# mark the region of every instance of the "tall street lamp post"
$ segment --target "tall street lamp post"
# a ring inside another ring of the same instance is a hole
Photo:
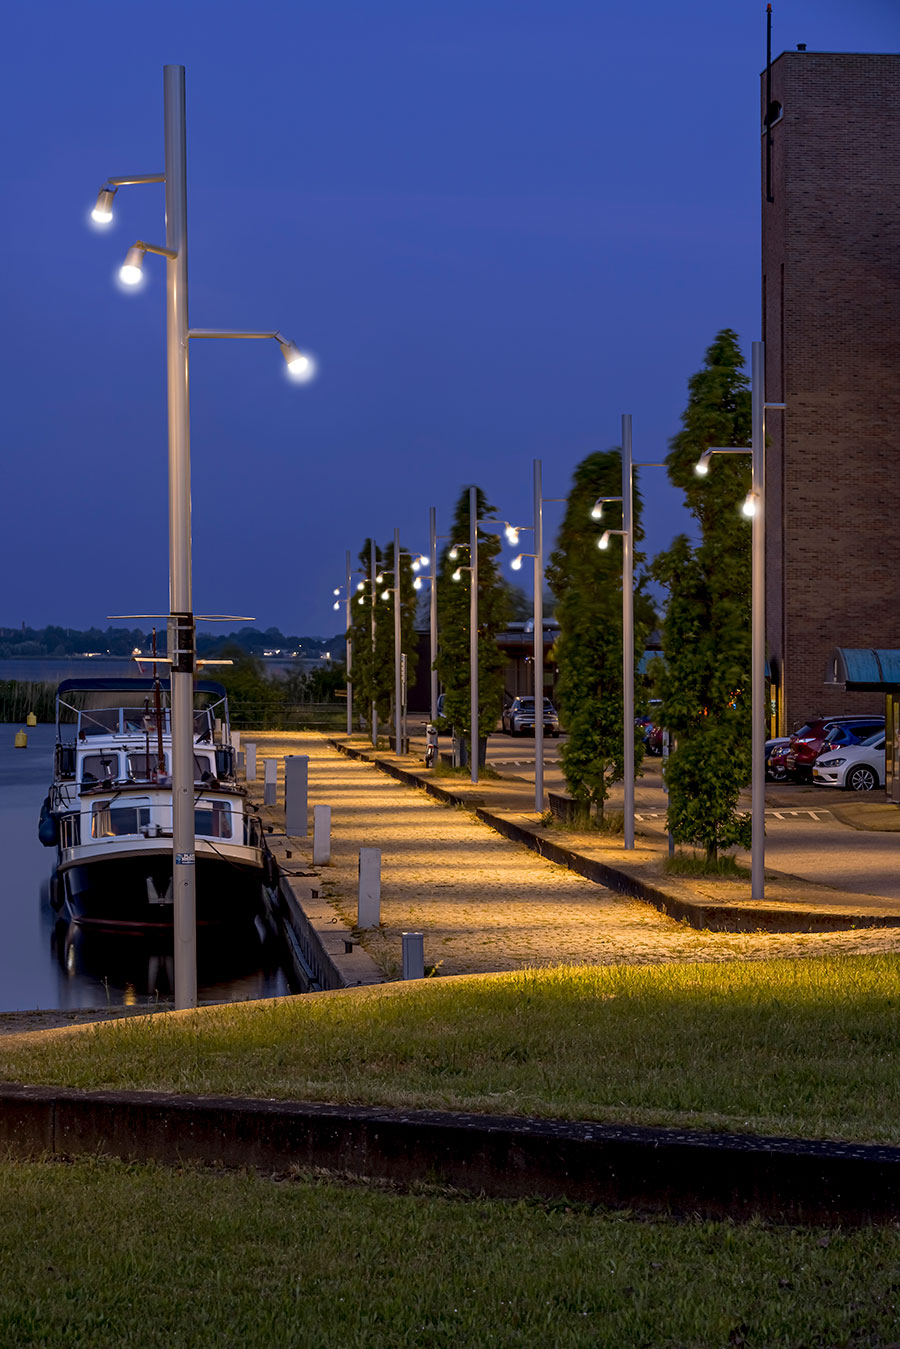
[[[420,591],[424,582],[430,582],[429,605],[430,696],[430,720],[433,724],[437,717],[438,678],[436,669],[437,647],[437,609],[436,576],[433,559],[436,555],[437,538],[435,529],[434,508],[430,508],[430,556],[420,555],[413,558],[411,565],[415,576],[413,587],[416,592]],[[433,566],[431,573],[422,573],[421,568],[429,565]]]
[[[740,509],[751,519],[751,814],[751,895],[754,900],[762,900],[765,892],[765,704],[765,410],[784,409],[786,404],[765,402],[764,363],[764,342],[756,341],[752,345],[751,419],[751,447],[711,447],[703,453],[695,468],[698,476],[706,476],[712,456],[718,454],[751,454],[752,470],[751,489]]]
[[[610,536],[619,535],[623,541],[622,619],[623,721],[623,806],[624,846],[628,851],[635,848],[635,722],[634,713],[634,587],[633,576],[634,554],[634,493],[633,468],[665,467],[664,463],[633,463],[632,432],[632,414],[622,414],[622,496],[598,498],[592,510],[592,519],[601,520],[603,504],[618,502],[622,505],[622,530],[605,530],[598,541],[599,549],[607,549]]]
[[[513,544],[517,542],[521,527],[506,521],[489,520],[479,521],[477,517],[477,487],[469,486],[469,498],[470,536],[468,545],[454,544],[448,555],[452,561],[456,559],[460,547],[469,547],[470,565],[457,567],[452,576],[452,581],[459,581],[463,571],[469,571],[471,584],[470,595],[470,777],[472,784],[477,784],[478,780],[480,749],[480,737],[478,729],[479,701],[478,680],[479,676],[478,637],[478,528],[489,526],[504,529],[508,541]]]
[[[279,332],[191,330],[188,322],[186,181],[185,67],[167,64],[164,68],[164,132],[165,166],[163,174],[108,179],[99,194],[92,216],[101,225],[110,222],[115,194],[120,186],[164,182],[165,186],[166,247],[155,246],[139,240],[129,250],[119,278],[126,285],[140,284],[145,253],[166,257],[167,285],[166,313],[169,465],[169,536],[170,612],[168,622],[168,642],[171,676],[173,835],[173,903],[175,1008],[197,1006],[193,724],[193,679],[195,668],[195,621],[192,606],[191,516],[190,511],[189,338],[272,338],[278,341],[292,375],[307,380],[314,372],[314,362]]]
[[[332,607],[335,612],[339,612],[341,606],[340,593],[344,591],[345,620],[346,624],[345,651],[347,711],[346,730],[348,737],[352,735],[353,725],[353,707],[351,673],[352,669],[351,603],[352,599],[352,590],[351,555],[348,549],[345,556],[346,575],[345,585],[334,589],[335,602]]]

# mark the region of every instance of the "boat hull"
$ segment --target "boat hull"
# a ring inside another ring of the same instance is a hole
[[[115,856],[74,862],[59,871],[59,887],[69,918],[81,926],[121,932],[130,931],[172,930],[174,906],[172,900],[172,853],[167,850],[166,854]],[[260,865],[200,855],[196,863],[197,927],[235,932],[253,924],[260,911],[264,871]]]

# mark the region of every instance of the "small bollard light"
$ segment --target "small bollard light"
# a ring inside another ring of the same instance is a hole
[[[359,854],[358,899],[357,927],[361,929],[378,927],[380,923],[381,874],[381,850],[376,848],[360,848]]]
[[[424,978],[424,934],[420,932],[402,932],[402,976],[404,980]]]
[[[289,836],[305,839],[308,835],[308,776],[309,756],[285,756],[285,831]]]
[[[330,865],[331,857],[331,809],[329,805],[320,804],[315,806],[313,811],[314,821],[313,864],[319,866]]]

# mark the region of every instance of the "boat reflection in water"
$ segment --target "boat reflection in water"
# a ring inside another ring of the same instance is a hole
[[[90,984],[100,991],[98,1002],[106,1001],[109,1005],[170,1004],[175,990],[171,932],[130,934],[88,927],[61,918],[51,930],[51,951],[67,984]],[[285,995],[298,991],[284,972],[282,951],[276,931],[261,916],[238,934],[226,934],[220,929],[198,933],[198,990],[201,1001],[229,1001]]]

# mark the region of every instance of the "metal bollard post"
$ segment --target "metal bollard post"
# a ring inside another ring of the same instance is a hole
[[[424,978],[424,934],[420,932],[402,932],[402,976],[404,980]]]
[[[288,835],[299,838],[306,838],[308,834],[308,771],[309,757],[305,755],[285,756],[285,830]]]
[[[329,865],[331,858],[331,806],[318,803],[313,810],[314,820],[313,865]]]
[[[231,736],[231,745],[235,752],[240,751],[241,745],[241,732],[238,730],[232,730],[230,734]]]
[[[246,750],[246,779],[248,782],[257,780],[257,745],[254,743],[247,743],[245,748]]]
[[[246,756],[245,752],[240,750],[236,752],[235,761],[236,771],[239,772],[246,769]]]
[[[277,760],[268,759],[264,761],[264,804],[268,806],[276,806],[277,798]]]
[[[381,850],[376,848],[361,848],[359,852],[359,869],[357,925],[360,929],[377,927],[380,923],[381,870]]]

